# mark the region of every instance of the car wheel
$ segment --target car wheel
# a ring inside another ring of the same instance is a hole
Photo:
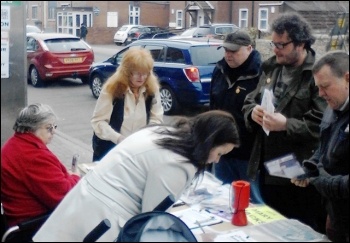
[[[103,85],[103,81],[101,77],[99,76],[101,75],[95,74],[92,77],[91,85],[91,89],[93,96],[97,99],[99,96]]]
[[[42,79],[41,79],[37,69],[33,66],[30,70],[30,78],[32,86],[36,87],[40,87],[44,86],[44,83]]]
[[[174,93],[168,86],[165,86],[161,88],[160,93],[161,103],[163,107],[164,113],[166,115],[174,114],[178,109],[178,103]]]
[[[89,80],[89,76],[83,76],[82,75],[81,80],[83,84],[88,84]]]

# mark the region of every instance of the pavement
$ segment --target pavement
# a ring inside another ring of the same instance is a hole
[[[79,154],[78,163],[85,163],[92,162],[92,158],[93,152],[92,147],[66,134],[57,130],[50,144],[47,145],[49,149],[53,152],[66,167],[67,169],[71,169],[72,159],[74,154]]]
[[[58,129],[55,134],[50,144],[47,145],[49,149],[53,152],[66,167],[67,169],[71,169],[72,159],[74,154],[79,154],[78,163],[87,163],[92,162],[93,151],[91,146],[84,143],[62,132]],[[111,49],[113,53],[123,48],[114,44],[112,45],[91,45],[96,53],[97,52],[107,54],[111,54]]]

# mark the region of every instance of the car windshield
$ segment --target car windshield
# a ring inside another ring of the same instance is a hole
[[[198,28],[193,28],[189,29],[185,31],[180,35],[182,36],[192,36],[196,30]]]
[[[38,27],[34,26],[31,26],[27,25],[26,28],[26,32],[29,33],[41,33],[41,31]]]
[[[194,34],[197,35],[205,36],[209,34],[210,32],[210,28],[198,28],[195,32]]]
[[[84,50],[88,49],[87,45],[82,41],[79,39],[71,38],[73,39],[67,38],[65,39],[50,39],[45,41],[45,43],[49,50],[53,52],[62,52],[73,51]]]
[[[221,34],[221,35],[230,33],[234,32],[233,27],[228,26],[226,27],[219,27],[215,28],[215,34]]]
[[[182,36],[205,36],[209,34],[210,32],[210,28],[199,28],[195,27],[197,28],[192,28],[187,30],[180,35]]]
[[[212,46],[194,46],[190,48],[191,56],[192,61],[193,65],[199,65],[197,66],[208,65],[212,65],[214,64],[223,58],[224,54],[224,48],[219,48],[218,50],[219,45],[214,45]]]
[[[127,27],[126,26],[122,26],[118,31],[126,31],[127,29]]]

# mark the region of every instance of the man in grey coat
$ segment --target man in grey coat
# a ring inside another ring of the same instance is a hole
[[[315,53],[310,46],[316,41],[311,32],[311,28],[307,21],[296,13],[285,13],[275,19],[271,26],[272,32],[272,45],[275,55],[265,61],[262,65],[262,73],[257,88],[246,97],[243,108],[247,128],[255,133],[255,139],[248,167],[248,175],[255,180],[256,173],[260,170],[260,189],[264,202],[287,217],[297,219],[309,225],[319,232],[324,232],[325,211],[320,204],[320,196],[314,188],[299,188],[292,185],[289,179],[269,175],[264,167],[264,162],[289,154],[294,153],[298,161],[302,161],[312,155],[319,142],[319,126],[326,103],[318,94],[318,89],[314,81],[311,70],[315,60]],[[273,92],[273,103],[275,111],[271,113],[266,111],[261,105],[262,99],[265,89]],[[265,134],[264,129],[270,132]]]

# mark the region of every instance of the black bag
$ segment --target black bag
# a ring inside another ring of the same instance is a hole
[[[169,195],[161,202],[158,205],[153,211],[149,212],[142,213],[131,218],[126,223],[119,233],[116,242],[198,242],[190,229],[181,219],[172,214],[165,212],[173,204],[175,200],[173,196]]]
[[[110,150],[115,146],[116,146],[116,144],[108,140],[105,140],[101,139],[94,134],[96,133],[94,133],[92,138],[93,156],[93,161],[98,161]]]
[[[166,212],[158,211],[152,211],[137,215],[128,220],[124,226],[121,230],[115,242],[197,242],[197,240],[188,226],[179,218],[172,214]]]

